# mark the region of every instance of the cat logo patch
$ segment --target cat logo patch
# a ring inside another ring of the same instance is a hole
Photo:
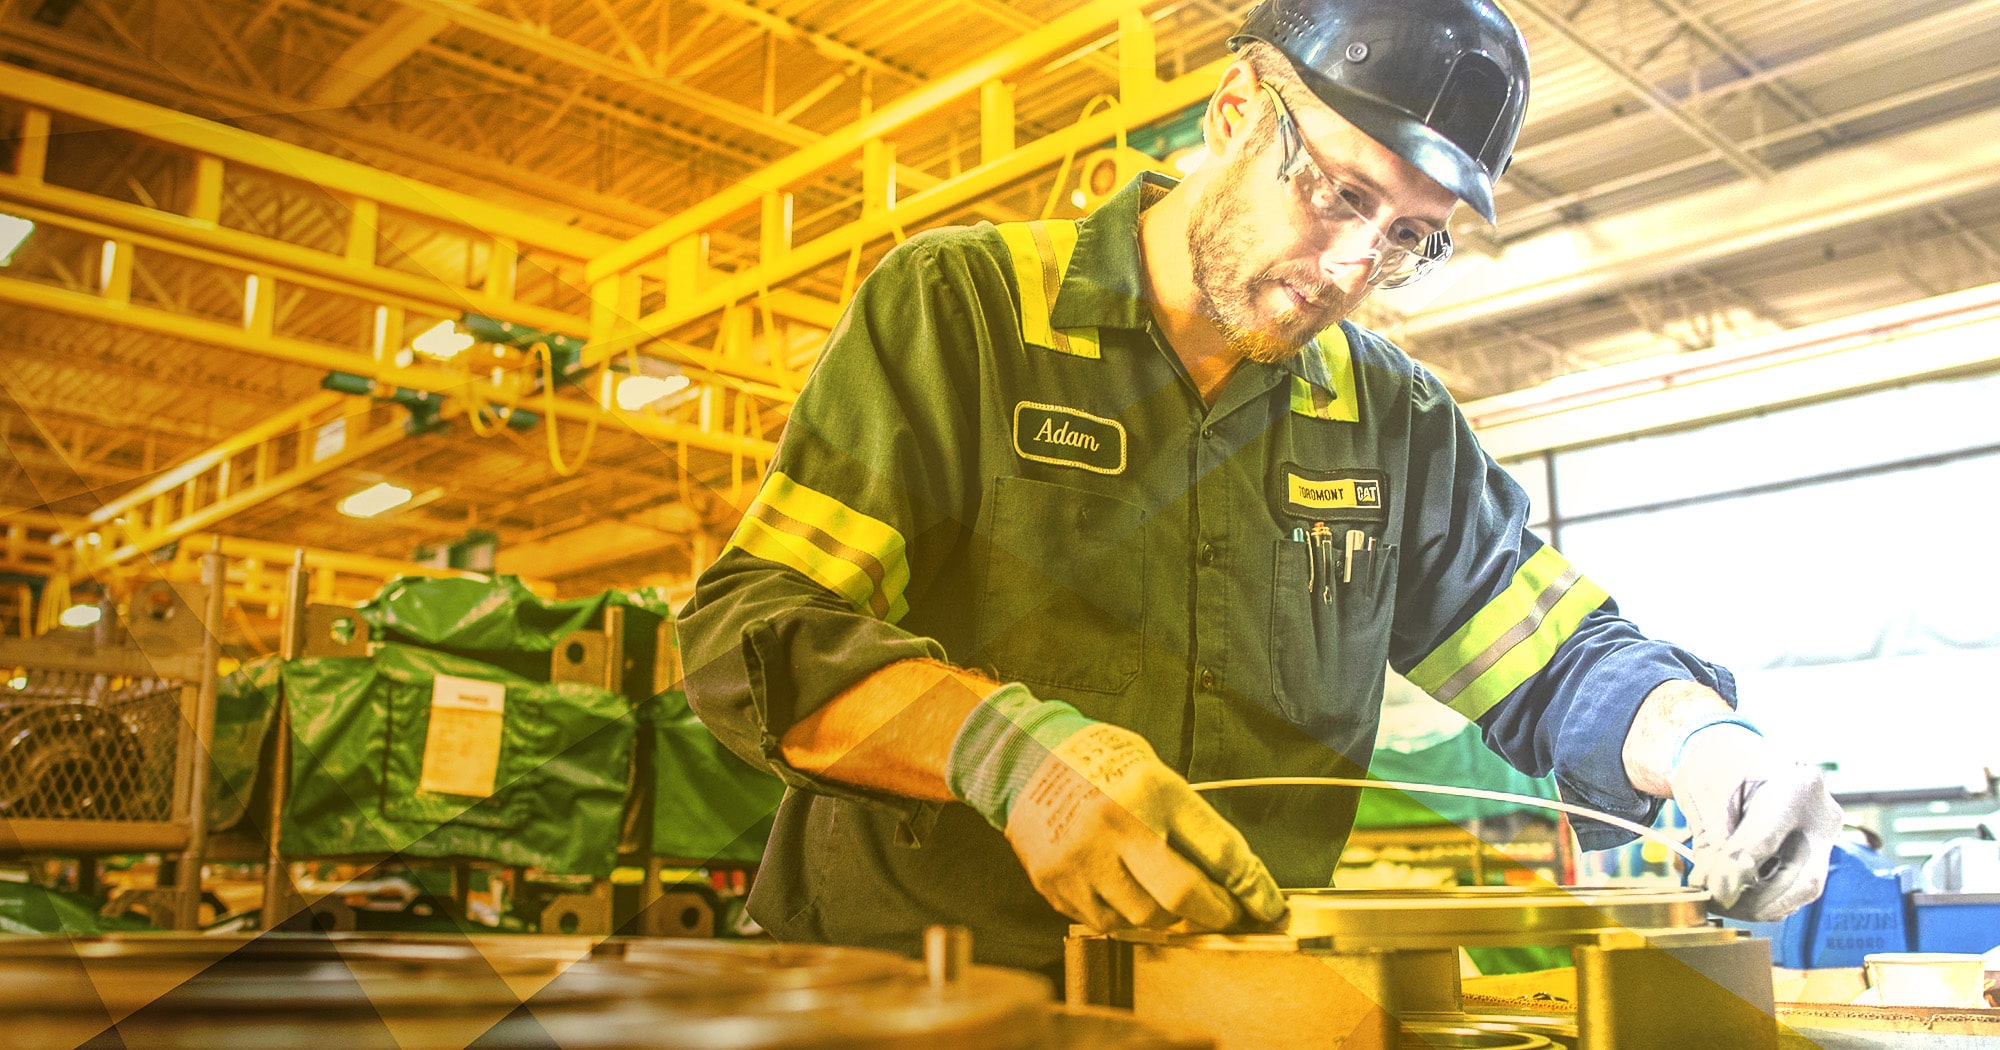
[[[1288,463],[1283,466],[1280,505],[1285,515],[1310,521],[1386,521],[1388,501],[1385,474],[1380,470],[1360,469],[1311,470]]]
[[[1014,421],[1014,447],[1019,456],[1032,461],[1079,468],[1102,474],[1113,475],[1122,473],[1126,466],[1126,432],[1119,422],[1066,407],[1022,402],[1016,405]]]

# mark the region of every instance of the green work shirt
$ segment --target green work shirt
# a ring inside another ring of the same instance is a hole
[[[1613,615],[1607,597],[1525,529],[1527,499],[1479,449],[1441,384],[1385,340],[1348,323],[1327,330],[1287,365],[1241,364],[1210,407],[1157,327],[1145,300],[1137,229],[1148,177],[1133,182],[1088,219],[931,230],[895,248],[858,290],[800,397],[759,494],[679,620],[691,703],[725,744],[788,782],[749,911],[777,937],[915,951],[927,923],[970,925],[980,960],[1034,967],[1057,959],[1067,922],[1036,894],[1005,838],[968,807],[883,798],[792,770],[779,758],[779,737],[800,718],[888,662],[924,656],[983,671],[1145,735],[1163,761],[1192,781],[1268,775],[1363,775],[1375,736],[1386,662],[1484,727],[1488,741],[1519,767],[1569,783],[1568,795],[1647,820],[1653,805],[1627,783],[1605,723],[1628,724],[1643,693],[1668,676],[1714,679],[1680,660],[1633,661],[1618,651],[1654,646]],[[1210,794],[1284,886],[1327,886],[1354,815],[1355,793],[1323,788],[1259,788]],[[1616,690],[1578,688],[1608,665]]]

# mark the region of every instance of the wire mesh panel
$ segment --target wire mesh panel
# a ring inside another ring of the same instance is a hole
[[[112,822],[165,821],[174,818],[176,760],[183,730],[183,687],[179,682],[150,678],[136,679],[57,671],[27,670],[0,692],[0,819]]]

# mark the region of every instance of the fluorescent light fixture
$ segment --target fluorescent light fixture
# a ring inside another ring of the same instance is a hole
[[[26,688],[28,684],[28,678],[23,674],[17,674],[9,680],[8,685],[11,688],[18,691]]]
[[[458,331],[453,321],[445,320],[418,335],[411,343],[412,348],[431,357],[449,359],[471,347],[476,340],[472,335]]]
[[[620,409],[633,411],[687,388],[690,382],[685,375],[656,376],[646,375],[633,375],[622,379],[616,389],[616,401]]]
[[[59,616],[59,621],[63,627],[78,628],[89,627],[98,623],[102,614],[101,610],[97,605],[76,604],[67,609]]]
[[[36,227],[30,220],[7,214],[0,214],[0,266],[11,264],[14,254]]]
[[[360,518],[374,517],[409,502],[413,495],[411,489],[382,482],[344,498],[338,505],[339,512],[345,515]]]

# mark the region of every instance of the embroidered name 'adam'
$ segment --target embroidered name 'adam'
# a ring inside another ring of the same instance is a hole
[[[1070,423],[1066,420],[1058,427],[1052,427],[1053,420],[1044,418],[1034,440],[1092,451],[1100,451],[1102,445],[1096,436],[1071,429]]]
[[[1064,406],[1021,402],[1016,405],[1013,436],[1016,454],[1030,461],[1078,468],[1102,474],[1120,474],[1126,467],[1125,429],[1118,421]]]

